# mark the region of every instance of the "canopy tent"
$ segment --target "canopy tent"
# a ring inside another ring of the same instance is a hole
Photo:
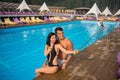
[[[22,1],[22,2],[16,10],[20,9],[19,10],[21,13],[21,11],[26,9],[32,11],[27,4],[25,0]]]
[[[92,7],[85,15],[91,14],[95,14],[96,16],[97,18],[100,13],[101,15],[101,12],[98,7],[96,3],[94,3],[94,5]]]
[[[109,15],[113,15],[110,11],[108,7],[106,7],[104,11],[101,13],[106,16]]]
[[[115,16],[120,15],[120,9],[114,14]]]
[[[44,10],[49,11],[50,11],[45,2],[44,2],[42,6],[41,6],[39,10],[41,12],[42,11],[46,11]]]

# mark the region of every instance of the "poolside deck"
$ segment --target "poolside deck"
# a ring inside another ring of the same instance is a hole
[[[35,80],[118,80],[116,75],[118,67],[116,59],[117,54],[120,50],[120,29],[117,29],[115,30],[108,35],[104,37],[101,41],[102,42],[97,42],[93,44],[89,47],[76,56],[74,56],[74,58],[68,66],[66,70],[61,70],[56,73],[57,74],[50,75],[46,75],[44,74],[34,79]]]

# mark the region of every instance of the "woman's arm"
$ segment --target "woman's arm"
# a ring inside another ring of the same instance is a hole
[[[47,45],[46,45],[44,50],[44,54],[45,56],[49,54],[51,52],[52,48]]]
[[[48,61],[48,59],[46,59],[43,64],[43,68],[44,67],[48,65],[46,64]]]

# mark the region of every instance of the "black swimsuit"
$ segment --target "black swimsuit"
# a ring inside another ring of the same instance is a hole
[[[57,65],[53,65],[53,61],[56,56],[57,56],[57,51],[56,53],[54,46],[50,54],[49,53],[47,57],[48,61],[48,65],[51,66],[59,66]],[[51,56],[50,57],[50,55],[51,55]],[[49,59],[50,59],[50,60],[49,61]]]

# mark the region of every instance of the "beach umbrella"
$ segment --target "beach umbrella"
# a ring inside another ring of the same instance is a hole
[[[39,10],[40,12],[45,11],[50,11],[45,2],[44,2],[42,6],[41,6]]]
[[[27,4],[25,0],[23,0],[16,10],[19,10],[21,13],[21,11],[26,9],[32,11]]]
[[[109,15],[113,15],[110,11],[108,7],[106,7],[104,11],[101,13],[106,16]]]
[[[114,14],[115,16],[120,15],[120,9]]]
[[[95,14],[95,15],[97,18],[100,13],[101,15],[101,12],[96,3],[94,3],[94,6],[93,4],[92,8],[84,15]]]

